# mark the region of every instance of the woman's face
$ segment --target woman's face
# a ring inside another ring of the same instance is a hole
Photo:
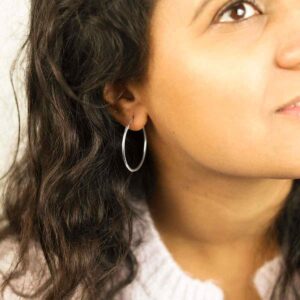
[[[151,35],[151,60],[144,97],[151,124],[147,123],[152,147],[164,154],[166,159],[171,158],[176,152],[184,153],[195,169],[201,166],[222,173],[243,176],[265,176],[277,178],[300,178],[300,117],[279,114],[276,110],[296,96],[300,96],[300,2],[296,0],[257,0],[257,5],[242,1],[218,16],[228,2],[227,0],[210,0],[195,19],[191,21],[197,9],[205,0],[159,0],[152,20]]]

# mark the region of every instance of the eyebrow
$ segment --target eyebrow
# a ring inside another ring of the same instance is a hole
[[[200,4],[198,5],[192,18],[190,24],[191,25],[203,11],[208,4],[213,1],[215,0],[203,0],[205,1],[200,1]]]

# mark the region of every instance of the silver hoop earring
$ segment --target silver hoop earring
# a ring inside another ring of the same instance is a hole
[[[137,167],[135,168],[134,169],[129,166],[126,159],[125,150],[125,142],[127,133],[131,123],[133,119],[134,118],[132,118],[128,125],[125,128],[122,141],[122,154],[125,165],[129,171],[134,172],[138,171],[141,167],[144,161],[146,153],[147,145],[147,138],[145,129],[143,128],[144,139],[143,156],[141,161]]]

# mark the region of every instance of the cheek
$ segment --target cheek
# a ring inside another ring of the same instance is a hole
[[[207,167],[230,172],[242,170],[241,166],[248,167],[253,166],[253,159],[259,160],[259,154],[257,149],[265,147],[266,123],[262,107],[262,96],[265,84],[255,72],[249,63],[243,63],[244,59],[230,56],[224,57],[205,54],[189,55],[177,52],[176,57],[168,56],[157,61],[157,70],[153,70],[151,94],[152,101],[151,106],[151,117],[161,135],[162,139],[168,139],[170,144],[178,146],[191,157]]]

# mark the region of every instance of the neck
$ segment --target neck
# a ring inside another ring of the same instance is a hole
[[[190,175],[165,168],[166,172],[160,170],[155,191],[148,203],[155,224],[164,242],[179,264],[189,272],[200,278],[217,277],[231,269],[233,275],[236,267],[236,275],[241,269],[245,270],[244,275],[248,278],[253,275],[254,270],[264,262],[277,256],[279,252],[272,226],[277,215],[285,201],[292,186],[293,180],[287,179],[270,179],[236,178],[210,175],[200,176]]]

